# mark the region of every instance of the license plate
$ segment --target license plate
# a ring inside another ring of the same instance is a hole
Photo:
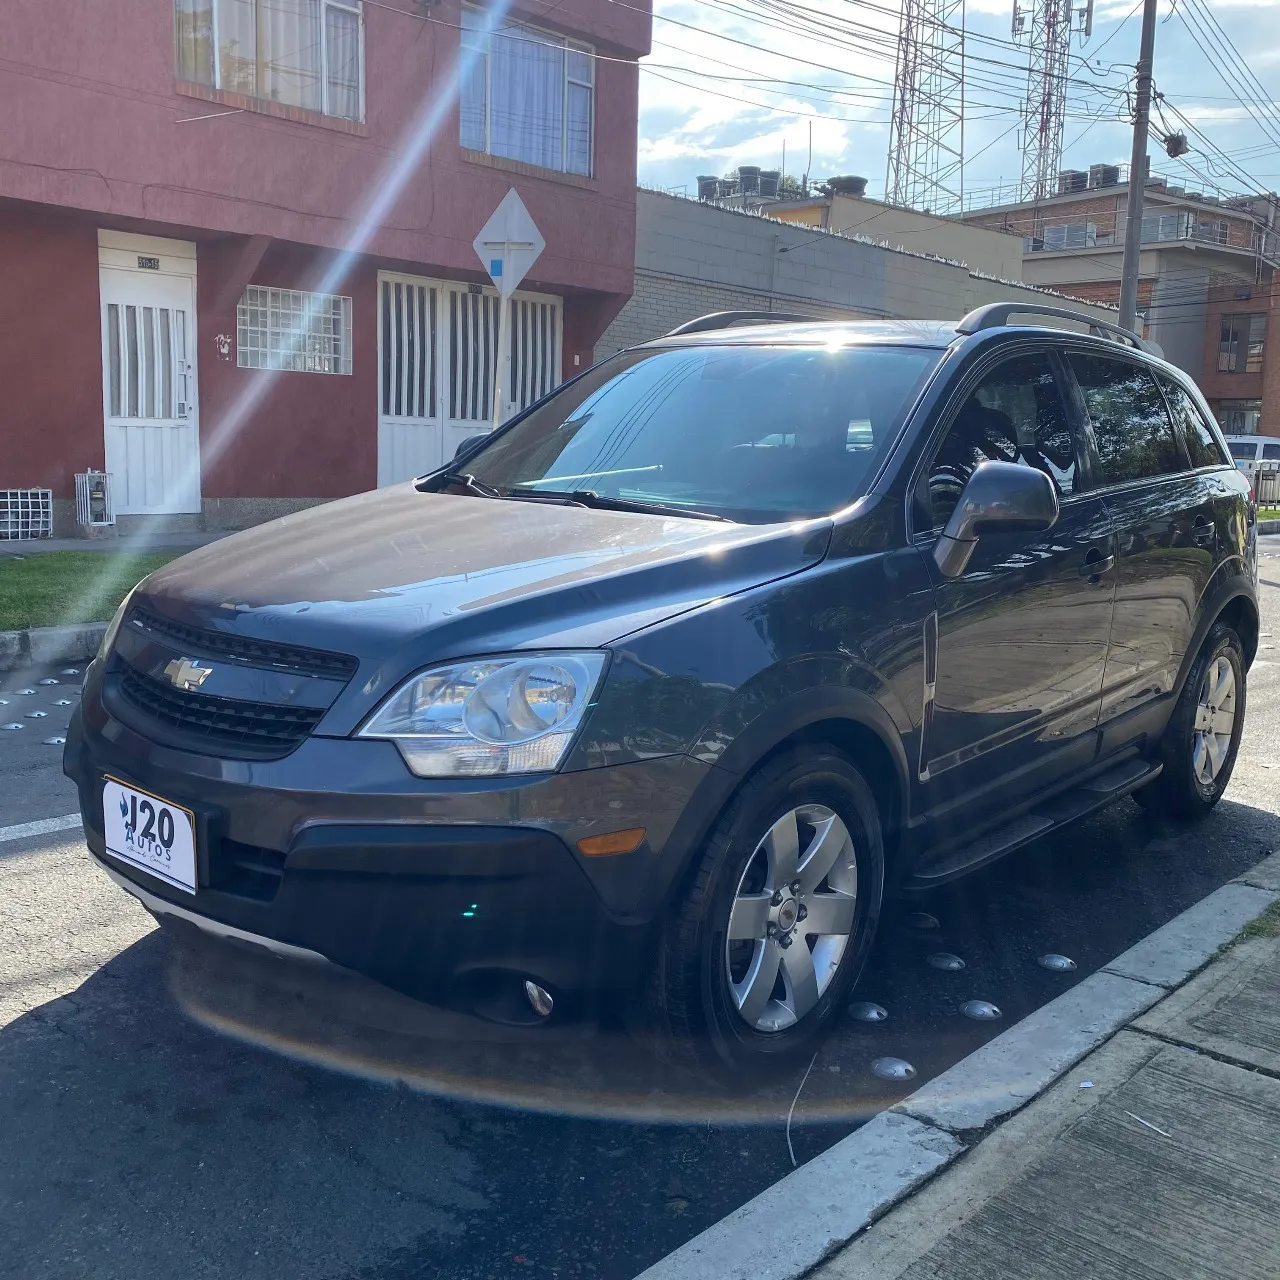
[[[112,854],[189,893],[195,893],[197,888],[193,814],[187,809],[108,777],[104,783],[103,800],[106,849]]]

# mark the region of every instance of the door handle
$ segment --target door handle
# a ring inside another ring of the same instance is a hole
[[[1095,548],[1089,552],[1079,570],[1080,576],[1091,581],[1097,581],[1104,574],[1110,571],[1115,565],[1115,554],[1103,554]]]
[[[1216,522],[1206,521],[1202,516],[1198,516],[1193,525],[1191,533],[1192,540],[1196,545],[1207,548],[1215,545],[1217,536]]]

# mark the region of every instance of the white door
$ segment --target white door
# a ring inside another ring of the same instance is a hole
[[[106,469],[113,475],[113,494],[117,514],[163,514],[200,512],[200,465],[195,362],[195,245],[102,232],[100,236],[100,277]]]
[[[379,279],[379,430],[378,485],[398,483],[442,466],[466,438],[487,431],[491,425],[493,382],[498,341],[499,299],[495,290],[380,272]],[[554,296],[517,292],[511,300],[503,419],[511,416],[554,388],[560,382],[562,301]]]

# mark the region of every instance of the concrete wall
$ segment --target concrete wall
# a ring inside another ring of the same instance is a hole
[[[1017,299],[1048,305],[1074,305],[1035,289],[978,276],[962,265],[653,192],[640,191],[637,206],[636,292],[595,347],[597,358],[660,335],[686,320],[717,310],[795,311],[826,317],[958,319],[971,308],[990,302]],[[1115,311],[1083,305],[1079,308],[1112,320]]]
[[[971,270],[1009,280],[1022,279],[1022,245],[1020,235],[951,220],[858,197],[839,195],[826,199],[785,204],[768,212],[782,220],[813,223],[815,208],[821,213],[820,225],[837,232],[856,234],[921,253],[934,254],[965,263]]]

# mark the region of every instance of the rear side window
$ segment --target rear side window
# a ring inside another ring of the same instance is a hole
[[[916,528],[943,528],[974,468],[986,461],[1017,462],[1049,474],[1061,496],[1071,495],[1075,484],[1076,466],[1075,448],[1052,365],[1046,354],[1038,353],[1004,361],[988,373],[960,407],[918,489]]]
[[[1256,456],[1256,445],[1251,442],[1229,442],[1229,448],[1233,458],[1239,461],[1254,461]]]
[[[1081,389],[1094,431],[1101,469],[1101,483],[1105,485],[1129,482],[1180,472],[1187,467],[1162,395],[1151,374],[1140,366],[1112,358],[1074,352],[1068,357]]]
[[[1157,380],[1164,391],[1168,405],[1181,432],[1193,468],[1217,466],[1227,461],[1222,455],[1221,448],[1190,395],[1179,385],[1171,379],[1158,376]]]
[[[1263,444],[1263,461],[1276,460],[1280,460],[1280,445]]]

